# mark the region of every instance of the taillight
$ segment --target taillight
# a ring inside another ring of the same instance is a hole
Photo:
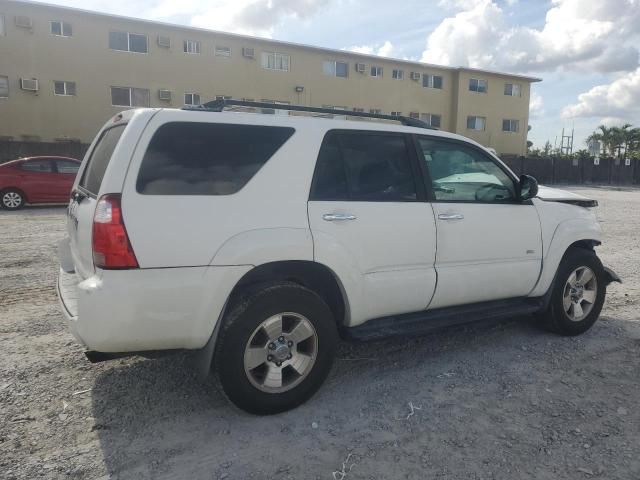
[[[120,195],[114,194],[108,194],[102,196],[98,201],[94,215],[93,222],[92,243],[94,266],[104,269],[125,269],[138,268],[138,263],[130,243],[126,229],[123,221]]]

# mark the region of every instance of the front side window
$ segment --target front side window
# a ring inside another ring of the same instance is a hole
[[[199,41],[189,40],[184,40],[183,45],[183,49],[184,53],[193,54],[200,54],[200,43]]]
[[[379,66],[373,66],[372,64],[370,71],[370,75],[377,78],[382,77],[383,73],[383,68]]]
[[[115,50],[132,52],[137,53],[148,53],[147,39],[146,35],[117,31],[109,32],[109,48]]]
[[[395,79],[400,80],[404,79],[404,70],[398,69],[393,69],[392,74],[392,78]]]
[[[51,34],[57,36],[72,37],[72,27],[70,23],[61,21],[50,21]]]
[[[111,87],[112,106],[140,107],[150,107],[150,93],[148,89],[125,87]]]
[[[69,81],[54,81],[54,94],[61,96],[76,96],[76,83]]]
[[[228,195],[238,192],[294,133],[294,128],[263,126],[184,122],[173,122],[162,125],[156,132],[150,142],[139,171],[136,186],[138,193],[149,195]]]
[[[469,81],[469,90],[474,92],[481,93],[486,93],[487,91],[487,81],[482,79],[478,79],[472,78]]]
[[[326,75],[338,77],[347,78],[348,76],[348,63],[344,62],[334,61],[323,61],[323,73]]]
[[[513,179],[503,170],[487,154],[458,142],[453,142],[427,137],[419,137],[418,142],[423,159],[430,177],[432,190],[436,200],[446,202],[510,202],[516,200],[515,185]]]
[[[502,130],[506,132],[518,133],[519,129],[519,120],[508,119],[504,119],[503,122]]]
[[[261,64],[262,68],[271,70],[288,71],[290,70],[290,55],[274,52],[262,52],[261,60]]]
[[[402,202],[415,201],[417,196],[408,150],[404,136],[383,133],[353,132],[329,132],[325,138],[318,157],[310,199],[322,201]]]
[[[504,95],[511,96],[520,97],[521,95],[521,85],[519,84],[505,83]]]
[[[8,98],[9,94],[9,81],[7,76],[0,76],[0,98]]]
[[[30,171],[30,172],[51,173],[52,169],[51,161],[47,159],[40,160],[34,160],[26,161],[20,166],[21,170]]]
[[[102,132],[101,136],[94,148],[83,172],[79,185],[92,194],[97,195],[108,164],[115,149],[127,125],[118,125]]]
[[[423,74],[422,81],[423,79],[423,87],[427,88],[442,89],[443,87],[443,80],[442,76],[429,74]]]
[[[200,95],[197,93],[185,93],[184,98],[184,104],[187,105],[200,105]],[[218,99],[217,96],[216,99]]]
[[[486,118],[478,116],[467,116],[467,129],[471,130],[484,131],[486,124]]]

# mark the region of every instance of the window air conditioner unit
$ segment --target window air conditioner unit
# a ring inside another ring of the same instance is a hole
[[[420,73],[418,72],[411,72],[410,75],[411,80],[415,80],[416,81],[420,79]]]
[[[365,73],[366,69],[366,65],[363,63],[356,63],[355,66],[357,72],[361,73]]]
[[[15,19],[15,25],[22,28],[32,28],[32,21],[30,17],[26,16],[16,16]]]
[[[157,40],[158,46],[166,48],[170,48],[171,44],[170,37],[168,36],[159,35]]]
[[[244,47],[242,49],[242,53],[243,57],[248,58],[254,58],[254,48],[250,48]]]
[[[33,91],[38,91],[39,88],[37,79],[29,79],[21,78],[20,81],[20,86],[22,90]]]
[[[166,89],[160,89],[158,92],[159,99],[163,101],[171,101],[172,95],[171,96],[171,91]]]

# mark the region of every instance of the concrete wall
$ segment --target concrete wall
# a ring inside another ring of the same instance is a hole
[[[375,57],[189,28],[98,14],[72,9],[14,1],[0,0],[0,15],[4,16],[5,35],[0,37],[0,76],[7,76],[10,84],[9,98],[0,98],[0,137],[39,139],[49,141],[61,138],[70,138],[88,142],[107,119],[124,108],[111,106],[111,86],[135,87],[150,89],[151,107],[182,107],[185,92],[200,93],[203,103],[220,95],[259,100],[264,99],[316,106],[325,105],[380,109],[387,114],[392,111],[440,114],[442,128],[467,135],[505,154],[521,154],[525,152],[530,79],[503,75],[483,74],[490,82],[489,93],[483,95],[467,92],[469,71]],[[147,35],[148,53],[132,53],[108,49],[109,30],[118,30]],[[291,55],[290,72],[268,70],[261,67],[260,56],[262,51],[275,51]],[[331,77],[322,73],[324,59],[349,62],[348,78]],[[422,88],[422,82],[409,79],[412,71],[442,75],[443,89]],[[466,114],[484,115],[488,118],[486,131],[477,133],[466,131]],[[56,96],[53,91],[53,80],[75,81],[77,91],[75,96]],[[69,38],[50,35],[51,20],[62,20],[72,25],[74,35]],[[502,96],[504,80],[510,80],[523,85],[522,97]],[[20,90],[19,78],[38,78],[41,89],[36,93]],[[503,118],[519,118],[521,130],[516,134],[501,132]],[[201,53],[197,55],[183,53],[183,40],[196,40],[201,42]],[[31,17],[33,28],[16,27],[14,19],[18,14]],[[231,58],[213,55],[216,45],[231,48]],[[368,72],[371,64],[383,67],[383,78],[372,78]],[[172,102],[158,100],[158,89],[172,90]],[[158,34],[171,37],[171,48],[158,47]],[[255,60],[242,57],[242,47],[255,48]],[[391,73],[395,67],[404,70],[404,80],[394,80]],[[366,63],[367,74],[356,73],[355,63]],[[295,86],[305,87],[303,93],[296,93]]]

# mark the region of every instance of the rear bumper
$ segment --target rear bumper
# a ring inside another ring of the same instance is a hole
[[[614,271],[607,267],[604,267],[604,269],[606,280],[607,285],[614,282],[622,283],[622,281],[620,278]]]
[[[206,344],[218,320],[228,296],[235,285],[252,266],[225,266],[221,267],[201,267],[102,271],[98,270],[95,275],[83,280],[76,275],[60,269],[57,288],[62,310],[67,319],[71,331],[77,340],[89,350],[100,352],[139,352],[152,350],[197,349]]]

